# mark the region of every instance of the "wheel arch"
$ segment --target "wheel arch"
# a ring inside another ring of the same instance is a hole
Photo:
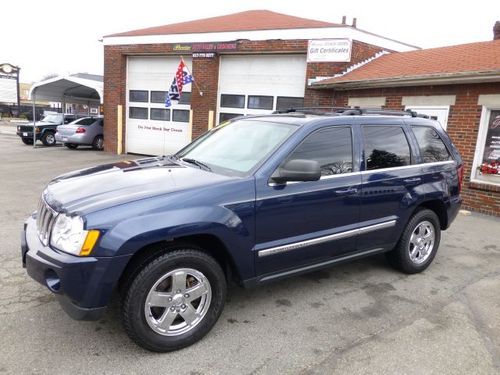
[[[448,227],[448,219],[447,210],[445,205],[442,200],[436,199],[425,201],[417,206],[413,212],[412,216],[418,211],[422,209],[428,209],[434,212],[437,216],[439,220],[440,224],[440,229],[445,231]]]
[[[239,284],[241,281],[241,277],[231,255],[223,241],[213,234],[202,233],[176,237],[169,240],[154,242],[146,245],[137,250],[132,256],[125,267],[118,282],[118,287],[121,292],[125,291],[130,283],[140,270],[148,263],[154,259],[170,251],[184,247],[194,247],[212,256],[219,264],[225,273],[227,281],[233,281]]]

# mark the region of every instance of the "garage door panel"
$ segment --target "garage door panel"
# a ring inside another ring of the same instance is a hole
[[[151,91],[167,91],[172,81],[180,61],[179,57],[161,56],[134,56],[128,58],[127,75],[126,148],[126,152],[153,155],[172,154],[189,143],[188,123],[172,121],[172,109],[190,110],[190,104],[173,104],[167,121],[151,120],[151,109],[165,109],[164,103],[154,103],[151,95]],[[148,102],[131,102],[129,96],[130,90],[148,90]],[[130,107],[148,108],[147,118],[143,119],[131,118],[130,113]],[[190,70],[192,62],[190,57],[183,59]],[[184,86],[184,91],[191,91],[191,84]]]

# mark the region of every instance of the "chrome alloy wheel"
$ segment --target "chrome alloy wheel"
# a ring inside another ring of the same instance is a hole
[[[421,221],[416,227],[413,231],[410,238],[408,246],[409,256],[411,261],[416,264],[421,264],[427,260],[431,254],[434,247],[435,239],[435,229],[433,224],[429,221]]]
[[[148,324],[156,333],[166,336],[177,336],[185,333],[191,330],[202,321],[210,306],[212,296],[212,292],[210,284],[207,278],[200,272],[194,269],[188,268],[181,268],[170,271],[159,279],[150,290],[146,298],[144,309],[145,317]]]

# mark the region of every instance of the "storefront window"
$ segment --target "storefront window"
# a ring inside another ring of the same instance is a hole
[[[500,185],[500,109],[483,110],[483,117],[480,128],[480,133],[478,139],[478,147],[476,155],[475,170],[475,179],[486,182]]]

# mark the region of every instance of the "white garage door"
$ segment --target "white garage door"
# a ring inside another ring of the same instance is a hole
[[[189,117],[191,90],[191,84],[185,86],[179,103],[174,102],[170,108],[165,108],[165,97],[175,74],[180,61],[179,57],[156,56],[152,57],[139,56],[141,57],[128,57],[127,72],[126,129],[126,152],[150,155],[164,155],[171,154],[183,147],[189,142]],[[183,58],[190,71],[192,63],[191,58]]]
[[[406,106],[405,110],[412,110],[417,112],[421,114],[428,115],[432,119],[437,120],[443,128],[443,129],[447,130],[447,125],[449,113],[449,106]]]
[[[247,115],[269,113],[277,109],[285,109],[293,107],[302,107],[306,80],[306,55],[264,55],[260,56],[248,55],[222,56],[220,62],[218,97],[218,114],[217,119],[218,123],[240,115]]]

